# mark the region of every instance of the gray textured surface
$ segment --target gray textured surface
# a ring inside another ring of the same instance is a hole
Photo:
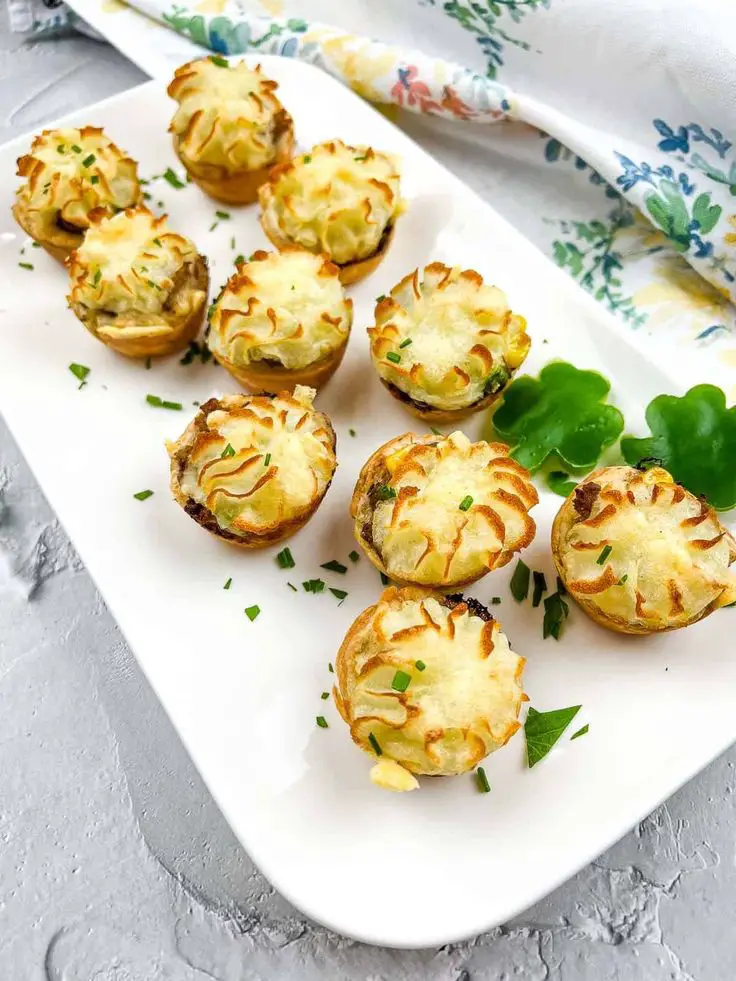
[[[310,924],[273,890],[253,868],[221,817],[4,427],[0,423],[0,978],[4,981],[265,981],[276,978],[417,981],[588,979],[592,981],[726,981],[736,977],[732,917],[736,888],[733,792],[735,751],[724,756],[590,867],[515,922],[470,942],[433,951],[395,952],[353,944]],[[139,72],[106,47],[79,37],[24,46],[0,23],[0,141],[142,80]],[[431,148],[452,167],[461,152],[439,142]]]

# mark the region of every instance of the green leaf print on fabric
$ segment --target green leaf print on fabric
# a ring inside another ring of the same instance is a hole
[[[467,2],[460,0],[449,0],[443,4],[444,12],[459,23],[464,29],[476,35],[476,40],[487,60],[486,77],[495,79],[499,68],[504,64],[504,44],[509,44],[526,51],[531,49],[530,44],[507,33],[498,23],[499,19],[506,17],[514,23],[519,24],[528,13],[541,8],[548,9],[552,0],[479,0],[471,0]]]

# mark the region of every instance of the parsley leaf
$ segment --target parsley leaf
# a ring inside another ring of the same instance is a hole
[[[580,709],[580,704],[562,709],[545,712],[539,712],[530,706],[524,727],[527,749],[527,760],[529,768],[533,767],[548,754],[560,738]]]

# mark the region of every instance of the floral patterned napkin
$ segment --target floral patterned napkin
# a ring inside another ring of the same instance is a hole
[[[584,288],[632,329],[637,344],[667,364],[683,382],[714,380],[736,392],[736,349],[733,301],[736,297],[736,151],[736,104],[731,96],[736,30],[736,9],[726,0],[695,4],[674,0],[412,0],[402,2],[351,0],[198,0],[188,5],[160,0],[70,0],[75,12],[151,74],[167,77],[179,63],[207,49],[226,54],[261,52],[303,59],[327,71],[371,101],[388,106],[387,113],[468,182]]]

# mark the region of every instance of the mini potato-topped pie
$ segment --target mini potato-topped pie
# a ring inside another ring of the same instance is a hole
[[[514,554],[531,543],[537,528],[527,511],[538,502],[538,495],[528,472],[510,456],[504,443],[472,442],[459,431],[448,436],[407,434],[393,439],[377,450],[362,468],[350,503],[355,536],[372,563],[383,573],[396,581],[444,589],[461,587],[508,563]]]
[[[413,774],[452,775],[464,773],[505,744],[520,727],[518,716],[523,700],[522,676],[525,659],[513,652],[497,621],[479,602],[459,596],[441,596],[415,587],[389,588],[383,592],[377,604],[366,609],[350,627],[336,658],[336,687],[332,690],[338,710],[357,745],[377,758],[370,777],[386,790],[414,790],[418,785]]]
[[[113,214],[138,203],[142,199],[136,162],[128,157],[98,128],[88,126],[80,129],[70,128],[44,131],[34,139],[29,153],[18,159],[17,175],[27,180],[17,191],[12,213],[23,230],[57,259],[62,260],[80,245],[89,225],[91,211]]]
[[[277,391],[300,383],[317,387],[326,382],[340,364],[346,348],[353,317],[352,300],[346,298],[337,267],[323,255],[316,255],[302,249],[290,248],[280,253],[255,252],[248,262],[239,265],[216,301],[210,318],[209,347],[215,357],[240,383],[254,391]]]
[[[256,200],[259,186],[267,179],[270,168],[291,158],[294,140],[292,120],[276,96],[277,83],[263,75],[259,66],[252,68],[242,61],[230,63],[220,56],[208,56],[178,67],[167,93],[179,103],[170,126],[177,155],[194,181],[211,197],[230,204],[248,204]]]
[[[283,392],[275,396],[232,395],[206,401],[180,438],[167,446],[171,462],[171,488],[175,499],[194,520],[212,534],[232,544],[248,548],[265,547],[286,538],[302,527],[317,509],[330,485],[336,466],[334,431],[327,416],[313,408],[314,389],[298,386],[293,393]]]
[[[475,271],[448,267],[438,261],[409,274],[375,305],[375,326],[368,328],[372,358],[382,384],[414,414],[429,421],[454,421],[483,408],[498,398],[527,355],[531,344],[524,318],[511,311],[504,293],[497,287],[484,284],[483,278]]]
[[[340,269],[341,280],[346,285],[358,281],[376,267],[387,251],[401,207],[399,174],[391,157],[365,146],[353,147],[336,140],[313,147],[311,151],[273,169],[269,181],[260,187],[261,224],[266,235],[277,248],[295,244],[317,253],[325,253]]]
[[[709,505],[677,484],[666,470],[658,467],[642,472],[632,467],[616,466],[597,470],[578,485],[559,510],[552,529],[552,550],[559,574],[567,590],[589,616],[601,625],[622,633],[645,634],[684,627],[701,619],[716,609],[736,601],[736,575],[728,569],[736,558],[736,543]]]
[[[205,316],[209,281],[207,263],[190,240],[168,228],[167,216],[155,217],[142,205],[109,217],[103,212],[91,212],[91,226],[82,244],[67,260],[71,283],[69,306],[93,335],[120,353],[132,357],[163,355],[186,347],[196,334]]]

